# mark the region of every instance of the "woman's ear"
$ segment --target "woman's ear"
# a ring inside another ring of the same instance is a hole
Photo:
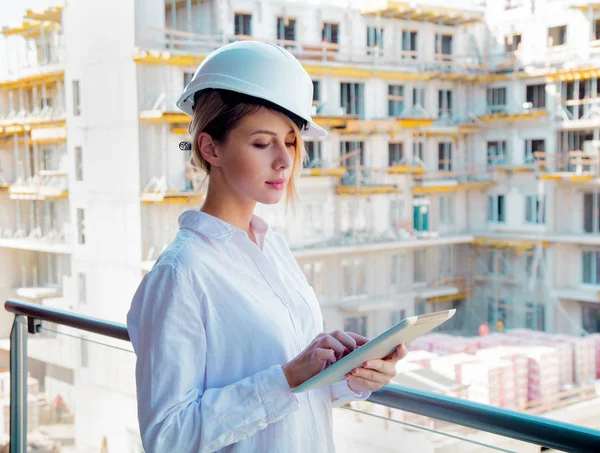
[[[213,167],[220,167],[220,150],[217,144],[209,134],[205,132],[203,132],[198,135],[197,141],[198,149],[202,157]]]

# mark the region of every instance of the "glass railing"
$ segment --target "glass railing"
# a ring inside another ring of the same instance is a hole
[[[27,367],[30,381],[35,384],[29,386],[28,398],[31,402],[27,409],[27,452],[37,444],[56,449],[44,451],[77,452],[98,452],[102,451],[143,452],[138,426],[135,381],[135,355],[129,342],[99,335],[44,321],[37,334],[27,336]]]
[[[10,452],[43,451],[77,452],[120,451],[143,453],[138,427],[135,382],[135,357],[124,325],[10,299],[4,308],[15,315],[10,341],[10,385],[2,385],[5,395],[10,397]],[[362,451],[392,452],[401,451],[458,452],[499,451],[537,452],[551,448],[562,451],[585,452],[600,451],[600,431],[529,414],[483,404],[465,399],[464,385],[439,376],[433,376],[432,371],[422,372],[410,364],[401,368],[393,383],[374,393],[367,401],[350,403],[334,410],[334,437],[338,450],[347,452]]]
[[[337,450],[347,452],[357,451],[357,445],[364,451],[373,451],[385,453],[394,453],[399,451],[422,452],[491,452],[495,451],[508,452],[539,452],[540,447],[513,439],[414,414],[367,402],[353,402],[333,411],[334,429],[334,438]]]

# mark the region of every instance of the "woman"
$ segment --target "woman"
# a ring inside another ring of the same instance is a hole
[[[311,121],[312,81],[295,57],[278,46],[256,42],[238,42],[220,48],[205,59],[177,103],[192,119],[191,126],[193,163],[209,173],[208,193],[200,210],[185,211],[179,218],[180,231],[139,286],[127,317],[128,330],[137,356],[136,372],[139,424],[146,453],[230,451],[235,452],[333,452],[332,408],[356,399],[363,399],[390,382],[395,373],[395,363],[407,353],[402,346],[385,360],[374,360],[349,374],[343,382],[295,395],[291,390],[368,340],[362,336],[339,331],[323,334],[319,303],[284,239],[253,213],[256,203],[274,204],[280,201],[286,188],[288,201],[295,196],[295,182],[305,154],[301,135],[322,136],[326,133]]]

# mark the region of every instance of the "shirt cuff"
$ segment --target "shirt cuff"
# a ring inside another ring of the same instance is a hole
[[[346,379],[331,385],[331,389],[332,401],[334,407],[337,407],[352,401],[360,401],[365,400],[371,396],[371,392],[367,391],[363,391],[362,393],[356,393],[350,388]]]
[[[262,372],[257,374],[257,385],[259,394],[266,410],[268,423],[272,423],[279,420],[289,413],[293,412],[299,408],[299,403],[296,395],[292,392],[281,366],[282,365],[275,365]]]

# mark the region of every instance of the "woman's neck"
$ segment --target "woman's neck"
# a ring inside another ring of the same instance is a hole
[[[205,201],[199,210],[218,218],[248,233],[252,239],[250,223],[256,205],[255,201],[250,202],[238,200],[230,196],[218,195],[219,191],[213,190],[209,186]]]

